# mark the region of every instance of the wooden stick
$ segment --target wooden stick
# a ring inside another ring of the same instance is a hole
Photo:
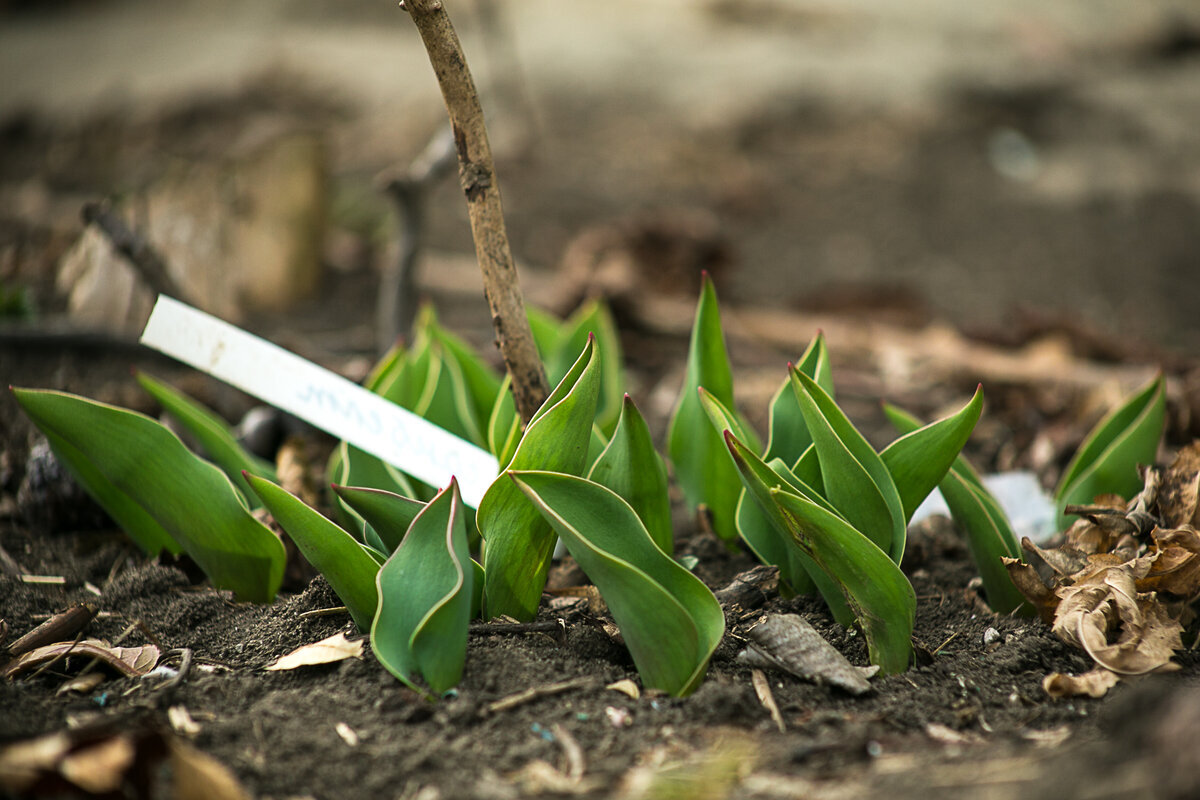
[[[464,191],[478,260],[483,275],[485,296],[491,310],[497,345],[510,375],[516,409],[524,421],[528,421],[545,400],[549,392],[545,375],[528,323],[504,222],[500,193],[478,95],[458,39],[441,0],[405,0],[403,6],[410,14],[422,38],[438,81],[450,120],[459,161],[460,182]]]

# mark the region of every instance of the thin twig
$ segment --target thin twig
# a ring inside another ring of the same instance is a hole
[[[405,0],[404,5],[420,33],[441,89],[450,120],[459,161],[460,181],[465,194],[477,256],[483,276],[484,290],[491,311],[498,347],[512,380],[512,388],[516,409],[527,423],[549,394],[546,378],[528,322],[504,222],[500,193],[478,95],[459,41],[441,0]]]
[[[409,331],[416,316],[417,300],[416,263],[423,244],[425,203],[429,191],[450,169],[457,158],[452,130],[446,126],[434,135],[421,153],[403,174],[385,178],[384,189],[396,206],[399,217],[399,253],[395,261],[386,267],[381,278],[376,310],[377,345],[381,353],[394,345],[398,338]]]
[[[119,254],[123,256],[155,293],[164,294],[185,302],[189,301],[187,295],[169,274],[166,263],[161,256],[145,238],[136,232],[106,203],[88,202],[82,208],[82,221],[88,225],[94,224],[105,236]]]
[[[550,696],[572,690],[587,688],[595,685],[596,681],[590,677],[584,677],[530,688],[502,698],[485,706],[483,710],[485,714],[495,713],[501,711],[509,710],[541,697]]]
[[[312,610],[298,614],[299,618],[306,619],[345,614],[349,614],[347,606],[334,607]]]

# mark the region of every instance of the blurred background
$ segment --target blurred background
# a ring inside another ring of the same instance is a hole
[[[634,317],[643,294],[694,296],[699,269],[711,269],[730,305],[813,313],[842,312],[914,326],[945,319],[969,335],[1014,346],[1059,329],[1098,358],[1197,350],[1200,329],[1200,5],[1182,0],[1010,0],[985,4],[940,0],[605,0],[446,0],[484,99],[514,248],[532,297],[563,311],[587,291],[624,296]],[[148,310],[147,291],[78,216],[83,202],[105,198],[160,251],[192,299],[237,322],[281,312],[329,351],[369,353],[376,347],[378,276],[397,259],[397,208],[382,188],[388,175],[403,175],[446,123],[438,89],[413,24],[393,1],[338,0],[11,2],[0,3],[0,270],[6,316],[133,335]],[[452,172],[424,191],[419,293],[461,299],[464,319],[482,312],[465,207]]]

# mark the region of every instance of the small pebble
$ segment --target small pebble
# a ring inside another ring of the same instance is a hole
[[[1001,639],[1001,633],[994,627],[988,627],[985,631],[982,638],[984,646],[990,648],[1000,643]]]

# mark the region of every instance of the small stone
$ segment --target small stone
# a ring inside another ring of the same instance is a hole
[[[1001,643],[1001,633],[994,627],[988,627],[985,631],[982,638],[985,648],[992,649]]]

